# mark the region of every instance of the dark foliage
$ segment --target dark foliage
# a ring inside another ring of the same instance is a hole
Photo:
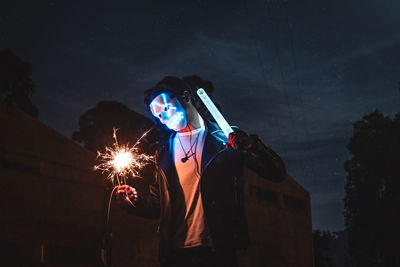
[[[346,186],[345,205],[345,222],[349,237],[349,251],[352,257],[350,266],[400,266],[400,216],[396,216],[400,210],[400,174],[399,170],[400,162],[400,112],[393,120],[388,117],[384,117],[379,111],[375,111],[354,124],[354,133],[347,147],[353,157],[345,162],[345,169],[348,173]]]
[[[32,68],[31,64],[20,59],[9,49],[0,50],[0,101],[9,105],[15,106],[34,117],[37,118],[38,114],[38,111],[31,101],[31,97],[34,92],[34,84],[32,80]]]
[[[335,266],[332,260],[332,257],[330,249],[330,245],[334,237],[330,232],[326,231],[314,230],[313,233],[314,256],[315,267],[335,267]]]
[[[79,119],[79,130],[73,133],[72,139],[84,145],[84,147],[92,151],[103,151],[105,146],[111,146],[113,143],[113,128],[119,129],[117,133],[118,141],[122,144],[134,144],[139,137],[146,131],[154,125],[152,121],[144,116],[130,109],[121,103],[113,101],[101,101],[93,108],[85,112]],[[159,134],[156,130],[152,130],[149,134],[147,138],[143,140],[143,144],[148,144],[143,146],[142,149],[148,153],[150,152],[154,153],[155,146],[149,147],[149,144],[154,144]]]

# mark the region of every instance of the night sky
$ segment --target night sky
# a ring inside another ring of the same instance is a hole
[[[334,231],[344,229],[343,202],[346,174],[343,168],[344,161],[350,157],[346,145],[352,133],[352,124],[377,108],[385,114],[391,116],[400,110],[400,0],[332,1],[310,0],[219,1],[205,0],[189,1],[150,1],[28,1],[17,1],[13,4],[0,4],[0,48],[11,48],[18,57],[33,64],[33,79],[36,85],[33,102],[39,108],[39,120],[69,137],[78,129],[79,116],[102,100],[116,100],[136,111],[150,116],[143,103],[142,93],[166,75],[183,76],[195,74],[213,82],[215,89],[215,99],[221,106],[228,121],[248,132],[258,134],[264,142],[278,152],[285,161],[289,174],[311,193],[313,222],[313,228]]]

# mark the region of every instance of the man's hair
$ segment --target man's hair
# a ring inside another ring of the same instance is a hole
[[[157,83],[154,87],[149,89],[144,92],[144,102],[148,107],[153,100],[153,99],[162,93],[167,93],[171,98],[175,97],[182,102],[182,96],[185,91],[189,91],[193,100],[193,96],[194,97],[192,88],[189,84],[175,76],[167,76]]]

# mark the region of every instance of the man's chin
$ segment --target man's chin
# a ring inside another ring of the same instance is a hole
[[[181,130],[185,127],[176,126],[178,127],[176,127],[173,129],[172,130],[176,132],[182,131]]]
[[[186,123],[182,123],[178,124],[175,128],[171,129],[176,132],[178,132],[182,130],[186,127]]]

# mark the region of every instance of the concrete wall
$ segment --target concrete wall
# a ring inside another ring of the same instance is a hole
[[[95,155],[72,141],[18,110],[0,105],[0,188],[1,192],[0,241],[2,248],[2,254],[6,254],[0,260],[10,261],[7,266],[27,266],[44,263],[48,266],[55,264],[69,266],[73,263],[84,263],[88,266],[101,266],[100,254],[102,241],[105,230],[105,214],[106,194],[104,180],[92,170],[94,162]]]
[[[112,225],[106,226],[106,210],[111,189],[104,176],[93,170],[96,155],[17,109],[0,105],[0,211],[0,266],[103,266],[107,246],[112,247],[107,256],[112,256],[113,266],[127,266],[131,263],[137,262],[136,266],[145,266],[157,263],[156,220],[147,220],[134,217],[120,211],[118,206],[114,205],[111,213]],[[113,235],[112,240],[105,241],[111,231]]]
[[[312,229],[310,202],[309,193],[305,190],[289,176],[281,183],[274,183],[266,180],[258,176],[249,170],[246,179],[245,188],[246,210],[250,236],[251,241],[251,245],[248,249],[239,251],[240,266],[245,266],[304,267],[314,267],[313,258]]]

